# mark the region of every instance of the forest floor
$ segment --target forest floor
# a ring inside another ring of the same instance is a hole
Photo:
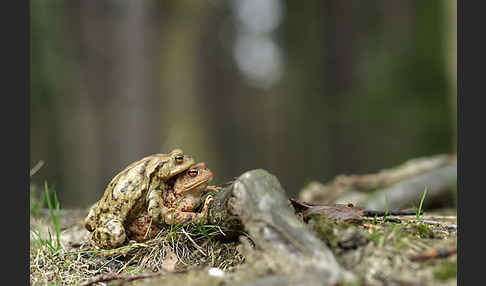
[[[238,236],[230,237],[224,234],[225,230],[215,226],[204,225],[177,227],[162,231],[158,236],[144,243],[134,243],[109,253],[94,250],[89,244],[88,233],[81,224],[87,211],[75,210],[61,210],[59,224],[59,236],[60,246],[56,244],[55,223],[47,210],[41,210],[30,218],[30,279],[31,285],[131,285],[149,285],[156,283],[191,285],[229,285],[245,283],[251,284],[252,280],[270,275],[263,270],[251,277],[247,277],[248,271],[239,271],[243,269],[248,269],[255,260],[247,259],[245,247],[253,247],[250,239],[243,232]],[[359,282],[351,285],[457,285],[457,222],[454,209],[433,213],[427,213],[421,216],[394,216],[367,218],[358,223],[341,223],[329,222],[324,216],[314,216],[305,224],[331,249],[340,265],[356,275]],[[344,282],[338,285],[350,285]]]

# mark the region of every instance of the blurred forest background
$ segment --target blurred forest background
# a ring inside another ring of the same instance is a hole
[[[223,183],[250,169],[264,168],[277,176],[288,193],[294,197],[309,180],[326,182],[339,174],[363,174],[394,166],[414,157],[455,152],[456,132],[456,45],[456,0],[436,1],[295,1],[285,0],[191,1],[187,0],[153,1],[144,0],[66,1],[31,1],[30,165],[43,160],[45,165],[30,181],[40,186],[45,179],[59,195],[62,207],[87,207],[100,197],[111,178],[132,162],[152,153],[167,152],[176,147],[206,163],[215,173],[214,184]]]

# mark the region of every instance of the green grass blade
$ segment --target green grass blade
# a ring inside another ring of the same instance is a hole
[[[44,185],[45,187],[45,195],[48,205],[48,207],[51,218],[54,217],[52,204],[50,198],[48,186],[47,182],[46,180]]]
[[[172,237],[173,232],[174,222],[173,213],[170,218],[171,218],[170,221],[170,231],[169,233]]]
[[[46,200],[48,205],[50,216],[51,219],[54,225],[56,234],[56,249],[59,250],[60,248],[60,221],[59,223],[60,214],[59,203],[57,199],[57,195],[54,193],[55,206],[57,215],[54,212],[54,210],[50,197],[47,181],[45,181],[45,192]]]
[[[39,222],[38,227],[38,231],[39,243],[41,247],[44,245],[44,242],[41,235],[41,227]]]
[[[422,212],[422,208],[425,197],[427,193],[427,186],[425,186],[423,194],[421,198],[417,214],[417,218],[419,218]]]
[[[56,247],[58,251],[61,247],[60,242],[60,205],[57,196],[56,192],[54,192],[54,198],[56,213],[55,217],[51,218],[55,221],[54,222],[56,234],[56,242],[57,240]]]
[[[46,244],[50,250],[51,256],[55,251],[55,247],[53,246],[53,242],[52,235],[49,228],[48,229],[48,235],[49,233],[48,239]]]

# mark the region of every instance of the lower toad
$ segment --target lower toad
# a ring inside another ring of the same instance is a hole
[[[163,195],[164,199],[164,205],[169,209],[164,217],[164,222],[169,225],[174,224],[183,224],[189,222],[207,222],[208,211],[210,204],[213,200],[211,195],[206,196],[201,212],[195,212],[195,209],[200,205],[205,194],[218,188],[214,187],[208,187],[209,182],[213,179],[213,173],[206,167],[205,163],[200,163],[193,166],[185,172],[181,174],[168,183]],[[148,215],[144,213],[131,223],[128,227],[128,235],[130,239],[140,242],[154,237],[161,229],[161,227],[152,223]]]

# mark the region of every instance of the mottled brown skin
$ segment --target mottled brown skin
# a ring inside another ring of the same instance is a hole
[[[171,216],[175,217],[172,223],[179,224],[192,221],[196,222],[202,219],[205,221],[207,217],[208,207],[212,200],[210,196],[205,200],[204,206],[202,212],[198,213],[193,211],[201,202],[201,197],[210,190],[215,190],[215,188],[208,188],[208,183],[213,179],[213,174],[210,170],[206,168],[204,163],[199,163],[188,170],[184,173],[179,175],[171,180],[167,185],[167,189],[164,193],[164,204],[170,208],[165,217],[165,224],[171,224]],[[160,226],[153,223],[147,213],[144,213],[130,224],[127,229],[129,239],[134,240],[138,242],[142,242],[154,237],[161,230]]]
[[[206,167],[205,163],[200,163],[193,166],[178,177],[174,185],[173,191],[167,190],[167,194],[165,197],[165,205],[169,207],[169,209],[164,218],[166,224],[180,224],[188,222],[197,222],[202,220],[205,224],[207,220],[208,208],[213,199],[211,195],[207,196],[200,214],[194,211],[200,204],[203,196],[209,191],[208,186],[213,177],[213,173]]]
[[[116,176],[112,180],[108,185],[101,199],[92,206],[84,222],[86,230],[92,232],[91,239],[97,247],[107,249],[114,248],[124,243],[126,238],[125,226],[128,225],[146,211],[152,222],[156,224],[164,219],[168,209],[164,204],[163,194],[168,180],[186,170],[195,163],[194,159],[184,155],[182,150],[176,149],[169,154],[156,154],[148,156],[131,164]]]
[[[150,216],[148,216],[147,212],[144,212],[127,226],[127,235],[130,240],[134,240],[138,242],[143,242],[150,239],[155,237],[159,233],[162,228],[158,225],[152,223]]]

